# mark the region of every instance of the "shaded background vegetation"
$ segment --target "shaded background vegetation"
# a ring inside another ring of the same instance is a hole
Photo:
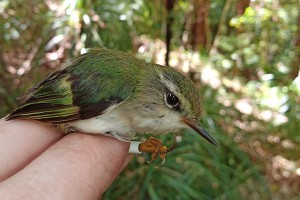
[[[17,97],[21,96],[26,90],[55,70],[66,66],[72,58],[90,47],[106,47],[131,52],[143,59],[162,64],[168,64],[181,70],[194,80],[199,87],[204,100],[203,126],[218,140],[220,148],[213,147],[193,132],[185,131],[177,138],[178,144],[174,151],[170,153],[164,166],[160,167],[158,162],[151,165],[144,164],[148,155],[137,156],[122,173],[104,195],[103,199],[300,199],[300,79],[299,75],[300,55],[300,8],[298,0],[166,0],[132,0],[128,1],[114,0],[67,0],[61,1],[39,0],[1,0],[0,8],[0,116],[4,116],[17,106]],[[167,143],[172,141],[172,136],[161,136]]]

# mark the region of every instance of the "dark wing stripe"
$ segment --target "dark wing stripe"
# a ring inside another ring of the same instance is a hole
[[[61,117],[49,118],[45,118],[37,119],[40,121],[49,123],[60,124],[68,123],[78,121],[79,117],[79,115],[77,114],[73,114],[75,115],[65,117]]]
[[[98,103],[93,105],[88,105],[80,107],[79,113],[80,115],[80,119],[88,119],[103,114],[107,108],[115,104],[117,104],[121,101],[102,101]]]

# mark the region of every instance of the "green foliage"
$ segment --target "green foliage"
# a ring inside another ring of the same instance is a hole
[[[165,165],[160,166],[160,160],[150,165],[145,164],[145,155],[137,156],[122,173],[104,195],[103,199],[284,199],[300,198],[298,172],[299,170],[300,116],[299,40],[299,4],[298,0],[249,1],[243,13],[238,15],[237,6],[248,1],[214,0],[209,1],[205,16],[197,20],[204,20],[206,42],[191,60],[180,60],[188,58],[191,54],[189,40],[195,39],[191,28],[195,10],[195,3],[201,1],[189,1],[181,0],[175,1],[174,9],[168,14],[165,8],[165,1],[159,0],[152,1],[138,0],[123,1],[119,0],[74,0],[54,1],[36,0],[14,1],[2,0],[0,4],[0,116],[4,116],[17,105],[16,99],[34,84],[46,77],[53,70],[63,67],[76,55],[90,47],[106,47],[125,51],[142,52],[163,52],[164,45],[155,46],[164,39],[167,15],[173,15],[174,21],[172,28],[173,36],[171,42],[174,55],[171,59],[179,60],[173,65],[179,68],[195,62],[188,75],[200,86],[204,102],[203,125],[217,140],[221,147],[215,148],[192,132],[187,131],[181,134],[182,139],[168,156]],[[276,156],[281,156],[285,163],[279,169]],[[172,141],[171,136],[162,135],[161,139],[167,142]],[[285,168],[286,163],[292,163],[293,168]]]
[[[229,24],[236,29],[239,33],[236,37],[235,33],[229,36],[230,40],[226,42],[227,36],[224,37],[224,46],[222,50],[225,51],[228,56],[230,56],[234,66],[230,67],[249,68],[251,69],[259,67],[267,74],[272,74],[273,76],[272,80],[276,86],[280,79],[282,84],[288,84],[292,81],[288,75],[293,69],[291,65],[294,59],[296,51],[293,38],[295,38],[298,29],[297,26],[297,17],[299,11],[297,7],[291,7],[290,3],[282,3],[278,9],[274,9],[274,6],[272,2],[267,2],[263,8],[248,7],[243,15],[231,19]],[[241,60],[240,64],[236,61]]]

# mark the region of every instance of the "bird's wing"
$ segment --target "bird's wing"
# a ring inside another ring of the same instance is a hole
[[[92,118],[102,114],[112,105],[117,105],[129,98],[136,84],[132,79],[132,72],[124,74],[124,70],[134,70],[128,66],[121,66],[128,64],[135,66],[141,62],[133,58],[129,57],[129,61],[125,63],[123,57],[117,58],[113,52],[101,51],[92,51],[77,58],[72,65],[63,70],[53,73],[46,79],[35,86],[29,91],[27,100],[22,104],[12,113],[6,118],[7,120],[17,118],[30,118],[50,123],[59,124],[77,121],[79,120]]]

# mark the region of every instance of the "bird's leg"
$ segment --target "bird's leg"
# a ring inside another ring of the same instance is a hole
[[[176,141],[176,137],[174,134],[174,141],[171,147],[169,148],[168,148],[162,144],[162,142],[158,139],[151,137],[146,141],[142,143],[139,144],[138,148],[140,152],[145,152],[152,153],[151,156],[151,160],[147,162],[150,163],[151,163],[156,160],[158,156],[164,161],[167,153],[173,150],[175,146]]]
[[[151,158],[151,160],[147,162],[150,163],[157,159],[157,158],[159,154],[162,159],[166,158],[165,157],[165,152],[167,149],[167,147],[163,145],[161,141],[155,138],[151,137],[146,141],[144,142],[139,145],[139,151],[141,152],[145,152],[152,153]]]
[[[63,124],[56,124],[58,125],[53,125],[55,126],[57,130],[65,135],[66,135],[75,131],[72,127],[69,127]]]

